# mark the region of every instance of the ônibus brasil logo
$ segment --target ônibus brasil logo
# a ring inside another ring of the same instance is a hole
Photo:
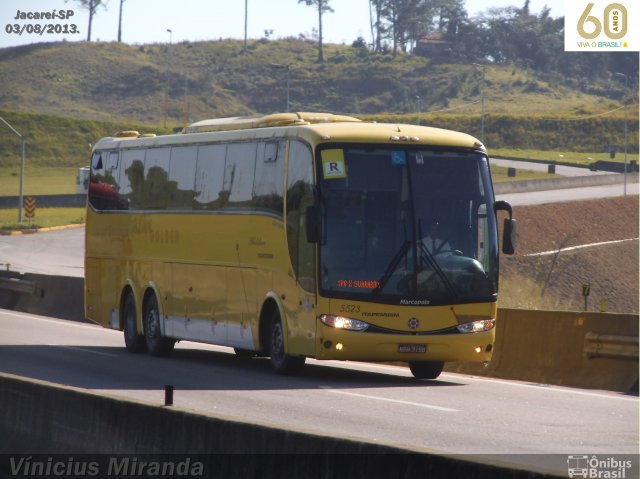
[[[590,457],[587,455],[571,455],[567,457],[568,476],[572,478],[576,477],[585,478],[610,479],[624,479],[633,477],[630,475],[633,464],[631,460],[612,457],[601,458],[594,455]]]

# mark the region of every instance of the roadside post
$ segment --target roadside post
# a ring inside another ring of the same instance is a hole
[[[31,228],[32,220],[35,216],[36,208],[36,200],[33,196],[29,196],[24,199],[24,212],[25,216],[28,220],[28,227]]]
[[[590,283],[587,283],[582,285],[582,294],[584,298],[584,310],[586,313],[587,309],[587,300],[590,293]]]
[[[21,155],[20,178],[19,192],[18,215],[18,223],[22,223],[22,204],[23,200],[24,178],[25,156],[25,140],[22,134],[21,134],[10,124],[2,117],[0,115],[0,120],[15,134],[20,138],[21,142]]]

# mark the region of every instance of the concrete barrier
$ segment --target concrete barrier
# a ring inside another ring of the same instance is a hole
[[[500,157],[495,159],[501,159],[520,162],[526,165],[526,163],[534,163],[552,165],[565,166],[575,168],[582,168],[594,171],[605,171],[615,173],[620,173],[624,172],[624,162],[618,161],[611,161],[603,160],[593,161],[587,164],[583,164],[565,161],[550,160],[530,159],[516,157],[512,157],[500,155]],[[639,166],[635,160],[632,160],[627,163],[627,172],[631,173],[640,171]]]
[[[84,279],[79,277],[56,276],[28,273],[21,274],[9,271],[0,271],[0,308],[13,310],[65,319],[80,321],[85,321],[83,299]]]
[[[638,338],[638,315],[604,313],[499,309],[493,359],[487,367],[471,363],[447,363],[446,371],[575,387],[629,392],[638,390],[638,355],[629,354],[626,358],[617,358],[597,356],[592,353],[589,338],[602,335],[629,338]]]
[[[500,182],[494,184],[494,190],[496,194],[501,194],[518,193],[559,189],[602,186],[624,183],[624,175],[618,174],[612,174],[610,175],[602,175],[584,176],[531,180]],[[638,174],[627,174],[627,180],[629,184],[638,182]]]
[[[173,408],[93,394],[77,388],[65,387],[0,373],[0,469],[9,472],[10,457],[46,455],[35,460],[48,461],[47,455],[70,455],[55,459],[64,463],[107,460],[109,455],[143,455],[141,461],[155,454],[155,461],[191,459],[194,463],[202,461],[203,474],[193,474],[188,477],[260,477],[264,479],[341,477],[370,479],[375,477],[430,478],[533,478],[552,477],[548,474],[518,469],[477,457],[475,461],[463,456],[447,456],[403,449],[376,443],[320,435],[303,431],[286,430],[264,424],[255,424],[195,413]],[[107,477],[107,470],[100,470],[100,477]],[[186,455],[180,459],[171,454]]]

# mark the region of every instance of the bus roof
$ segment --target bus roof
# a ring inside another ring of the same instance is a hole
[[[241,117],[236,117],[204,120],[189,125],[183,129],[183,133],[194,133],[259,128],[286,126],[297,126],[322,123],[343,122],[360,122],[361,120],[353,117],[328,113],[296,112],[298,113],[279,113],[261,116]]]
[[[475,138],[465,133],[424,126],[405,124],[365,122],[353,117],[326,113],[281,113],[263,116],[222,118],[200,121],[185,127],[182,133],[162,136],[135,135],[131,132],[100,140],[96,145],[96,149],[125,147],[162,146],[220,141],[229,141],[284,138],[302,138],[313,144],[342,142],[347,143],[392,143],[457,147],[477,149],[484,149],[482,143]]]

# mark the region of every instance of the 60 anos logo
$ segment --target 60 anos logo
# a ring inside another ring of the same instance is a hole
[[[628,52],[640,50],[640,0],[564,0],[565,23],[564,36],[564,51],[591,51],[595,52],[612,51],[621,51]]]
[[[617,40],[622,38],[627,34],[628,26],[628,12],[625,6],[619,3],[611,3],[605,7],[601,17],[595,16],[599,13],[593,11],[594,3],[588,3],[581,15],[577,24],[577,29],[578,33],[582,38],[590,40],[597,38],[604,30],[604,34],[611,40]],[[592,25],[588,32],[586,25]]]

